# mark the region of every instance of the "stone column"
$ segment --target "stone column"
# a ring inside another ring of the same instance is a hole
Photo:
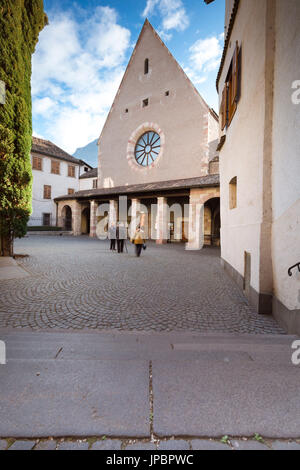
[[[98,204],[95,200],[91,200],[93,201],[90,201],[90,237],[92,238],[96,238],[96,234],[97,218],[97,212]]]
[[[130,233],[129,235],[131,239],[134,235],[136,230],[137,225],[138,225],[140,220],[139,216],[140,208],[140,200],[138,199],[132,199],[131,202],[131,216]]]
[[[117,224],[118,216],[118,201],[114,200],[110,200],[109,203],[109,228],[112,224],[116,225]]]
[[[189,209],[189,229],[188,242],[186,245],[186,250],[201,250],[204,245],[204,205],[200,194],[191,192],[190,196]]]
[[[163,197],[158,197],[157,200],[157,206],[156,229],[157,238],[156,243],[159,244],[163,244],[167,243],[169,236],[168,221],[169,223],[168,216],[168,212],[167,198]]]
[[[74,201],[72,212],[72,221],[73,235],[76,236],[80,236],[81,234],[81,210],[82,208],[80,203],[76,201]]]

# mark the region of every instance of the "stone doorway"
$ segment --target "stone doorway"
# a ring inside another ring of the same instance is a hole
[[[64,230],[68,231],[72,231],[72,211],[70,207],[71,206],[65,205],[62,211],[62,226]]]
[[[84,234],[90,234],[90,208],[86,208],[82,211],[81,220],[81,233]]]
[[[220,213],[220,198],[213,198],[206,201],[204,208],[204,238],[206,246],[220,246],[220,230],[221,226]]]

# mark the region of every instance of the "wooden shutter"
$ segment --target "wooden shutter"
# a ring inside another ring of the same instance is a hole
[[[239,48],[237,43],[236,46],[232,61],[232,90],[231,101],[231,105],[234,106],[234,103],[237,103],[238,89],[238,74],[239,66],[238,62],[239,54]]]
[[[242,77],[242,49],[240,46],[238,53],[238,66],[237,81],[238,79],[237,88],[237,93],[236,102],[238,103],[241,97],[241,93]]]
[[[75,190],[71,188],[68,189],[68,194],[71,195],[75,193]]]
[[[44,199],[51,199],[51,186],[49,185],[44,185]]]
[[[32,165],[33,169],[38,170],[42,170],[42,160],[41,158],[37,156],[33,156]]]
[[[51,161],[51,173],[56,174],[60,174],[60,163],[58,161],[52,160]]]
[[[221,110],[220,108],[221,120],[221,130],[223,131],[227,123],[227,85],[225,82],[224,88],[222,93]]]
[[[75,177],[75,167],[71,165],[69,165],[68,168],[68,176],[71,177]]]

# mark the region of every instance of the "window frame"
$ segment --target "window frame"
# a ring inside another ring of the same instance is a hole
[[[238,102],[240,101],[241,93],[241,66],[242,54],[241,56],[242,47],[238,45],[238,41],[237,41],[233,56],[231,60],[227,75],[225,81],[224,87],[222,92],[222,96],[220,109],[221,123],[221,129],[222,131],[230,126],[237,109]]]
[[[51,213],[43,213],[43,226],[47,226],[50,227],[51,225]],[[48,216],[49,216],[49,224],[45,224],[45,217]]]
[[[51,195],[52,197],[52,186],[50,185],[44,185],[44,192],[43,197],[44,195],[43,199],[51,200],[52,199]]]
[[[237,176],[236,176],[232,178],[229,183],[229,209],[232,210],[236,209],[237,207]]]
[[[76,167],[77,166],[73,165],[68,164],[68,177],[76,178]],[[74,174],[70,174],[72,173],[74,172]],[[72,171],[69,170],[73,169],[72,170]]]
[[[51,174],[61,175],[60,174],[60,162],[56,160],[52,159],[51,160]]]
[[[32,169],[35,170],[39,171],[43,171],[43,158],[39,156],[32,155]],[[35,162],[38,162],[38,165],[35,164]],[[40,169],[39,167],[40,165]]]
[[[149,71],[149,58],[146,58],[144,62],[144,75],[148,75]]]

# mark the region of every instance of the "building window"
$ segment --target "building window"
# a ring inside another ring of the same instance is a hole
[[[49,185],[44,185],[44,199],[51,199],[51,186]]]
[[[49,213],[44,213],[43,216],[43,226],[51,226],[51,214]]]
[[[53,160],[51,160],[51,173],[54,174],[60,174],[60,162]]]
[[[147,98],[148,99],[144,99],[142,103],[142,107],[147,107],[149,103],[149,99]]]
[[[232,179],[229,184],[229,208],[231,209],[235,209],[237,206],[237,177],[232,178]]]
[[[86,172],[90,169],[88,167],[84,167],[84,172]]]
[[[166,91],[165,94],[166,97],[170,96],[169,95],[169,91]]]
[[[36,170],[42,171],[42,158],[37,156],[33,156],[32,161],[32,168]]]
[[[71,165],[68,165],[68,177],[73,177],[74,179],[75,175],[75,166]]]
[[[71,195],[75,193],[75,190],[72,188],[68,188],[68,195]]]
[[[129,113],[127,112],[129,111],[127,107],[125,110],[125,113]]]
[[[144,64],[144,73],[145,75],[148,74],[149,70],[149,60],[150,59],[146,58]]]
[[[140,165],[145,167],[151,165],[155,161],[159,154],[161,145],[160,140],[160,136],[156,133],[152,131],[148,131],[140,137],[140,138],[137,142],[135,150],[135,156],[136,162]]]
[[[225,127],[229,127],[237,109],[237,105],[240,99],[241,93],[241,48],[237,43],[232,60],[229,69],[225,82],[224,88],[222,94],[222,98],[220,110],[221,122],[221,130],[223,131]]]
[[[97,185],[98,181],[99,180],[95,179],[93,181],[93,189],[97,189],[98,183]]]

